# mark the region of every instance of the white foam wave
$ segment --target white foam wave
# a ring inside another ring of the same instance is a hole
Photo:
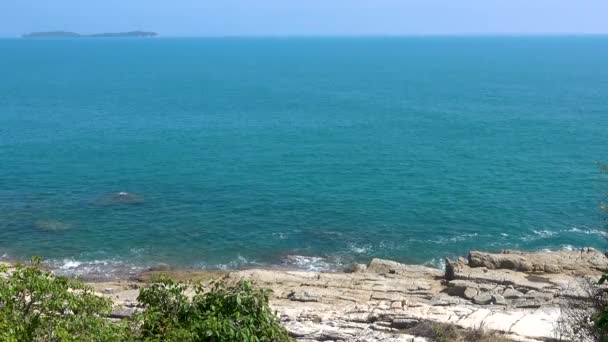
[[[428,266],[439,269],[440,270],[445,271],[446,264],[445,263],[445,259],[443,258],[434,258],[424,263],[425,266]]]
[[[371,250],[371,246],[370,245],[366,245],[360,246],[352,243],[348,245],[349,250],[354,253],[359,254],[363,254],[367,253]]]
[[[144,269],[144,267],[125,263],[121,261],[113,260],[89,260],[89,261],[70,259],[65,259],[61,260],[50,260],[45,262],[55,274],[70,276],[80,276],[98,279],[106,279],[125,278],[131,276]]]
[[[545,230],[533,230],[533,233],[538,236],[542,238],[551,237],[557,234],[557,232],[544,229]]]
[[[604,237],[608,237],[608,232],[596,229],[583,229],[575,227],[572,227],[572,228],[565,230],[565,232],[581,234],[590,235],[596,235]]]
[[[279,240],[285,240],[287,237],[285,233],[280,232],[278,233],[272,233],[273,236],[277,236]]]
[[[318,272],[319,271],[326,271],[333,270],[337,267],[335,265],[329,262],[325,258],[319,257],[312,257],[296,255],[288,255],[283,261],[283,265],[287,266],[305,270]]]
[[[250,260],[246,258],[239,254],[235,259],[227,263],[222,263],[211,266],[212,269],[228,270],[239,269],[258,266],[263,266],[265,265],[255,260]],[[207,264],[202,263],[198,266],[203,269],[207,268]]]
[[[80,266],[82,263],[78,261],[72,260],[66,260],[68,259],[64,260],[63,265],[62,264],[59,268],[62,270],[65,270],[74,269]]]

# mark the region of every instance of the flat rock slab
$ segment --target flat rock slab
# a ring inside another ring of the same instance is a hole
[[[606,256],[594,250],[586,249],[556,254],[508,252],[497,254],[472,252],[469,260],[462,258],[456,261],[448,261],[445,276],[438,270],[426,267],[406,265],[391,261],[374,259],[366,266],[355,267],[351,273],[335,272],[331,273],[283,270],[245,270],[228,273],[226,280],[230,283],[246,278],[258,286],[272,290],[270,305],[277,313],[282,323],[296,340],[302,342],[324,341],[397,342],[422,342],[426,339],[404,334],[402,329],[408,329],[422,322],[433,322],[454,324],[463,328],[485,328],[501,332],[516,340],[535,341],[552,339],[561,312],[557,304],[560,298],[574,299],[582,297],[580,285],[581,276],[597,276],[606,265]],[[111,298],[121,307],[114,312],[115,317],[126,317],[136,310],[137,285],[118,283],[95,284],[97,294]],[[550,262],[563,262],[563,266],[553,267]],[[522,270],[535,269],[533,274]]]
[[[248,279],[253,281],[259,286],[272,289],[271,305],[279,314],[284,325],[298,341],[414,341],[414,337],[401,334],[401,330],[425,321],[454,324],[464,328],[477,328],[481,326],[507,334],[518,340],[541,340],[554,338],[553,330],[559,315],[559,308],[519,308],[505,305],[508,301],[501,293],[505,292],[511,298],[532,302],[536,298],[524,298],[525,294],[517,290],[520,281],[527,285],[526,273],[507,270],[490,270],[492,280],[516,277],[518,280],[513,288],[494,284],[485,277],[469,277],[451,284],[437,275],[437,271],[374,259],[369,266],[353,273],[332,273],[249,270],[230,273],[229,280]],[[544,296],[548,298],[542,288],[532,287],[537,292],[531,292],[530,297]],[[465,298],[465,293],[474,300]],[[554,284],[549,285],[556,290]]]

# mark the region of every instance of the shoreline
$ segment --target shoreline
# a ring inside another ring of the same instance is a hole
[[[373,259],[367,264],[357,264],[348,272],[317,272],[311,271],[254,269],[224,272],[216,274],[205,271],[168,274],[186,279],[196,276],[204,283],[221,276],[228,284],[246,279],[261,287],[271,289],[270,306],[277,312],[282,324],[298,342],[327,341],[367,341],[371,342],[390,341],[396,342],[429,341],[430,339],[409,334],[422,324],[442,324],[453,325],[460,329],[484,329],[500,334],[513,341],[552,341],[566,332],[560,330],[561,308],[568,303],[585,297],[584,279],[598,279],[603,272],[608,271],[608,258],[604,253],[591,248],[582,248],[577,250],[553,252],[532,252],[506,251],[499,253],[470,252],[466,258],[446,259],[446,272],[419,265],[408,265],[389,260]],[[98,292],[114,300],[120,307],[116,312],[116,317],[126,317],[138,310],[136,300],[137,288],[145,285],[140,277],[139,282],[107,283],[93,283]],[[166,270],[150,271],[149,278]]]
[[[367,264],[356,264],[348,271],[325,272],[279,269],[255,269],[224,271],[196,270],[183,270],[161,267],[140,273],[136,278],[87,282],[99,295],[112,299],[116,307],[111,317],[119,319],[128,317],[141,309],[136,302],[139,289],[152,281],[155,275],[166,274],[174,279],[200,281],[206,284],[219,278],[230,284],[242,280],[252,281],[255,285],[271,290],[270,305],[294,339],[301,342],[334,340],[339,341],[428,341],[407,333],[421,324],[444,324],[453,325],[460,329],[484,329],[498,333],[513,341],[553,341],[564,333],[560,330],[561,308],[572,301],[579,301],[586,297],[585,281],[598,279],[608,268],[608,258],[606,254],[592,248],[582,248],[568,251],[538,252],[504,251],[500,253],[471,251],[466,258],[446,259],[446,272],[419,265],[408,265],[389,260],[373,259]]]
[[[112,259],[108,260],[77,260],[72,258],[56,259],[47,259],[43,257],[43,265],[45,269],[59,275],[64,275],[70,277],[76,277],[87,282],[133,281],[141,275],[152,271],[168,271],[183,274],[189,273],[198,274],[203,272],[214,273],[228,273],[258,269],[272,271],[294,271],[332,273],[346,273],[356,265],[370,262],[377,257],[359,258],[360,262],[354,261],[342,263],[331,260],[327,257],[287,254],[275,263],[248,263],[210,267],[190,267],[166,263],[132,264],[126,261]],[[443,255],[422,263],[409,263],[392,259],[387,259],[398,263],[435,269],[443,272],[446,266],[445,259],[456,257]],[[577,248],[569,245],[565,245],[558,249],[543,248],[535,250],[521,250],[526,253],[556,253],[574,251],[590,247]],[[0,257],[0,263],[12,265],[29,261],[29,259],[12,258],[5,254]],[[491,253],[500,253],[505,250],[489,251]]]

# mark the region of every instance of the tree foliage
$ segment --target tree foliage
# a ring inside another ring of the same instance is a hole
[[[253,288],[250,282],[242,281],[234,286],[227,286],[221,282],[216,282],[209,291],[199,284],[176,283],[168,278],[164,278],[149,287],[141,290],[138,300],[145,308],[144,312],[135,317],[140,323],[138,338],[147,341],[275,341],[290,341],[286,331],[280,324],[268,305],[269,294],[267,290]],[[194,291],[191,301],[186,294],[187,291]]]
[[[112,304],[108,299],[96,296],[91,288],[77,281],[61,276],[56,276],[40,269],[40,258],[32,258],[30,265],[18,264],[11,276],[0,280],[0,341],[113,341],[124,340],[124,331],[122,324],[114,324],[105,317],[111,312]],[[0,272],[7,273],[6,265]]]
[[[14,342],[31,341],[202,341],[218,342],[227,341],[277,342],[290,341],[288,335],[268,305],[269,291],[252,287],[251,282],[241,281],[232,287],[218,281],[208,288],[198,283],[175,282],[168,278],[161,278],[151,285],[140,290],[138,300],[143,310],[127,320],[113,323],[109,318],[112,307],[111,301],[95,294],[93,289],[76,280],[54,275],[40,268],[40,259],[34,257],[29,265],[19,264],[9,276],[7,266],[0,266],[0,341]]]

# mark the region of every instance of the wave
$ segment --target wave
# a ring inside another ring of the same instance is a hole
[[[604,237],[608,237],[608,232],[602,230],[596,229],[586,229],[582,228],[572,227],[572,228],[562,231],[564,232],[581,234],[590,235],[596,235]]]
[[[559,232],[554,231],[550,231],[550,230],[545,229],[543,230],[533,230],[533,233],[538,236],[542,238],[550,237],[554,236]]]
[[[248,268],[254,266],[260,266],[264,265],[254,260],[249,260],[239,254],[236,259],[231,261],[227,263],[222,263],[214,265],[211,267],[201,267],[203,268],[207,268],[225,270],[230,270]]]
[[[446,267],[445,258],[434,258],[428,261],[423,264],[424,266],[428,266],[434,268],[444,271]]]
[[[287,267],[300,269],[302,270],[319,272],[320,271],[334,271],[338,269],[340,265],[339,260],[336,262],[331,262],[325,258],[321,257],[294,255],[289,255],[284,258],[282,264]]]
[[[356,254],[366,254],[370,252],[372,248],[371,245],[358,245],[353,243],[349,243],[348,246],[349,251],[350,251]]]
[[[60,260],[49,260],[44,263],[56,274],[74,277],[84,277],[93,280],[106,280],[131,278],[147,268],[143,266],[131,264],[120,260],[93,260],[89,261],[70,259],[64,259]]]

